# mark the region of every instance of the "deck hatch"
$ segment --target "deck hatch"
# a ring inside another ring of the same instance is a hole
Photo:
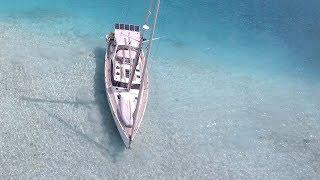
[[[125,70],[126,78],[129,78],[130,75],[129,70],[130,69],[127,69]]]

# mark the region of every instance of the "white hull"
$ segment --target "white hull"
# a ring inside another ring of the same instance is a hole
[[[150,55],[152,42],[153,41],[160,5],[160,0],[157,0],[154,18],[149,39],[145,39],[145,32],[149,29],[148,22],[154,5],[153,0],[151,0],[149,9],[147,12],[144,25],[142,26],[143,30],[140,30],[140,26],[136,26],[131,24],[123,24],[115,23],[114,33],[110,33],[106,40],[108,44],[106,49],[105,64],[105,78],[106,92],[110,108],[115,122],[121,137],[127,148],[130,147],[141,125],[146,108],[148,99],[149,87],[149,79],[147,67],[148,61]],[[144,55],[144,50],[146,51],[146,55]]]
[[[105,62],[105,78],[106,92],[110,108],[116,125],[122,139],[126,147],[130,147],[131,143],[134,139],[137,133],[142,122],[145,111],[147,104],[148,99],[149,87],[148,70],[144,77],[144,83],[142,83],[143,88],[137,89],[131,89],[128,93],[125,88],[115,86],[112,78],[114,77],[113,68],[113,63],[112,58],[115,54],[109,49],[110,45],[109,43],[106,51]],[[120,110],[120,101],[117,97],[122,93],[131,94],[128,96],[134,96],[134,98],[138,98],[139,90],[141,89],[141,93],[139,107],[138,106],[133,109],[137,111],[136,113],[136,117],[134,121],[134,126],[130,127],[126,126],[124,122],[123,116],[121,116]],[[141,56],[140,65],[144,65],[144,58],[145,57]]]

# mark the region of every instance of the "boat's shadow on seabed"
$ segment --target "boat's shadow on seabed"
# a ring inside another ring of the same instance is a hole
[[[118,154],[122,152],[125,148],[124,143],[123,143],[119,133],[115,124],[108,104],[107,99],[105,88],[104,69],[105,53],[105,49],[100,47],[98,47],[94,49],[94,55],[96,64],[94,82],[95,95],[95,100],[98,106],[100,114],[101,114],[104,122],[104,125],[105,133],[108,133],[110,142],[110,146],[114,147],[115,153]]]
[[[75,101],[61,100],[44,99],[38,98],[34,98],[22,96],[20,99],[27,102],[34,104],[37,108],[37,109],[47,113],[50,117],[55,119],[67,128],[73,131],[77,135],[92,144],[103,152],[108,154],[115,162],[125,149],[125,147],[119,134],[115,124],[108,104],[107,99],[105,92],[104,67],[104,63],[105,49],[98,47],[93,52],[96,64],[94,80],[94,101],[86,101],[75,98]],[[65,104],[75,106],[75,107],[84,106],[90,109],[92,105],[96,105],[101,116],[100,122],[101,120],[102,122],[104,138],[109,138],[104,141],[108,143],[100,143],[96,141],[91,137],[71,125],[61,117],[50,111],[51,110],[44,105],[53,103],[56,104]]]

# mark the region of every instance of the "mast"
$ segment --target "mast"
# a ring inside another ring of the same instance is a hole
[[[133,60],[133,64],[129,80],[127,88],[127,91],[130,91],[132,84],[132,83],[135,73],[139,60],[140,55],[143,48],[143,43],[144,35],[147,29],[144,27],[148,27],[144,25],[148,24],[147,23],[151,14],[151,12],[153,5],[154,0],[151,0],[150,3],[150,5],[147,11],[146,16],[144,21],[143,30],[140,36],[139,45],[138,50],[134,59]]]
[[[142,80],[143,80],[144,80],[144,77],[146,73],[145,73],[146,71],[148,59],[150,55],[151,51],[152,42],[154,38],[155,29],[157,24],[158,15],[160,7],[160,0],[158,0],[157,3],[156,11],[155,15],[152,29],[149,40],[147,48],[147,53],[145,59],[145,61],[142,73]],[[143,81],[142,82],[143,83],[145,81]]]
[[[133,114],[133,124],[129,141],[129,147],[131,146],[132,140],[134,133],[136,122],[137,114],[139,110],[138,108],[139,108],[141,102],[141,98],[145,80],[147,67],[147,62],[150,55],[151,49],[151,47],[155,31],[158,15],[160,7],[160,0],[157,0],[156,12],[154,18],[153,26],[152,27],[152,32],[151,32],[147,47],[147,55],[144,59],[144,64],[141,78],[141,82],[139,90],[139,93],[135,110]],[[141,36],[139,45],[139,49],[134,60],[135,60],[134,65],[131,76],[130,77],[128,85],[127,90],[131,89],[132,82],[136,68],[138,64],[139,58],[143,47],[144,39],[144,35],[145,31],[149,28],[147,25],[148,20],[150,15],[153,8],[153,4],[154,0],[151,0],[149,9],[147,13],[143,27],[143,32]]]
[[[131,135],[132,138],[134,132],[135,126],[135,124],[140,105],[141,101],[141,98],[143,91],[145,80],[147,68],[147,63],[151,52],[152,42],[153,37],[154,39],[155,30],[157,23],[158,16],[160,7],[160,0],[158,0],[157,3],[156,8],[156,12],[154,18],[152,29],[150,36],[150,38],[147,47],[147,53],[145,57],[145,61],[144,64],[141,78],[141,82],[139,92],[136,109],[135,110],[133,116],[133,125]]]

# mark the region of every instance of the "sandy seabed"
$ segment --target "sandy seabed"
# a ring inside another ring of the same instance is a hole
[[[150,65],[151,79],[151,95],[145,118],[133,149],[127,150],[122,143],[109,110],[104,90],[104,38],[97,39],[74,32],[71,28],[59,29],[59,23],[54,21],[53,25],[48,27],[40,23],[22,23],[18,21],[0,22],[0,166],[0,176],[103,176],[123,178],[177,177],[204,178],[228,178],[235,179],[244,178],[259,179],[316,178],[320,176],[320,81],[281,75],[264,74],[259,75],[237,68],[233,69],[214,60],[202,62],[202,58],[217,58],[213,56],[194,57],[198,54],[193,54],[189,59],[184,55],[171,56],[162,52],[168,47],[185,52],[189,49],[179,42],[170,40],[161,42]],[[68,20],[64,20],[66,28],[71,24]]]

